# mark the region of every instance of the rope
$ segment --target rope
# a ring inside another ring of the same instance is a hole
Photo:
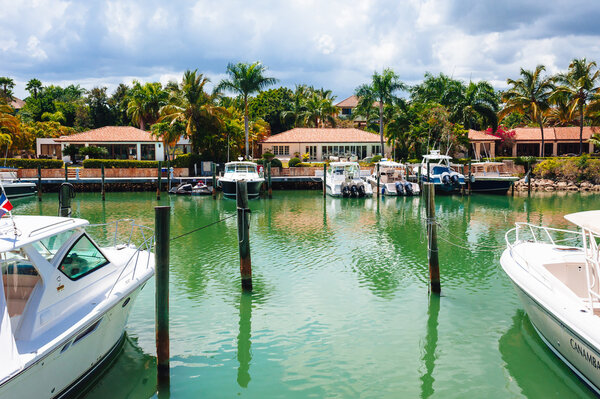
[[[192,230],[175,237],[171,238],[170,241],[173,241],[193,233],[204,229],[224,221],[226,220],[237,216],[237,214],[232,214],[234,215],[231,215],[211,223],[201,227]]]

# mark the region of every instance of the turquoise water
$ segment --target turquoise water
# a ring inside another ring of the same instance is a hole
[[[499,263],[506,231],[517,221],[528,221],[560,228],[569,227],[562,217],[566,213],[600,208],[600,196],[580,193],[507,197],[481,195],[436,197],[436,212],[440,223],[439,240],[442,297],[429,297],[423,206],[418,198],[324,199],[319,191],[274,191],[274,199],[251,200],[251,244],[254,292],[241,294],[235,217],[171,242],[171,397],[245,398],[482,398],[536,398],[595,397],[539,340]],[[97,384],[91,386],[86,398],[146,398],[155,396],[154,283],[147,285],[134,306],[127,328],[127,341],[120,356]],[[97,193],[85,193],[74,199],[74,215],[98,223],[134,216],[141,224],[153,226],[155,197],[153,193],[108,193],[104,204]],[[159,205],[171,205],[171,233],[173,237],[235,213],[235,201],[205,197],[163,197]],[[47,194],[41,204],[35,199],[15,201],[17,213],[55,215],[58,207],[56,195]]]

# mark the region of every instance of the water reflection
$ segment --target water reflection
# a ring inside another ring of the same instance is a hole
[[[440,307],[440,296],[436,294],[432,293],[429,296],[428,310],[427,329],[426,339],[423,350],[422,363],[425,367],[425,371],[421,378],[421,398],[428,398],[433,395],[434,391],[433,385],[435,380],[433,374],[435,365],[437,344],[438,340],[438,318]]]
[[[237,382],[240,387],[247,388],[251,378],[249,371],[252,358],[251,347],[251,326],[252,304],[252,293],[242,292],[240,297],[239,312],[239,333],[237,337],[237,359],[239,364],[237,376]]]
[[[523,310],[519,309],[512,319],[513,323],[511,327],[499,340],[499,349],[507,371],[517,384],[521,394],[530,398],[564,398],[568,397],[589,398],[595,397],[591,390],[581,382],[569,368],[555,356],[539,337]]]

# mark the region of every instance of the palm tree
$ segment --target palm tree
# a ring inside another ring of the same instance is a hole
[[[338,112],[337,108],[332,104],[335,99],[330,90],[319,89],[321,90],[313,90],[313,94],[304,102],[304,109],[300,114],[300,118],[305,126],[313,126],[317,128],[324,127],[328,124],[333,127],[335,126],[335,116]]]
[[[252,64],[244,63],[228,64],[227,68],[228,80],[222,80],[215,90],[219,92],[224,90],[236,93],[242,97],[244,101],[244,120],[246,159],[249,157],[249,142],[248,133],[249,129],[248,122],[248,97],[252,94],[260,91],[267,87],[276,83],[278,81],[274,78],[264,76],[267,68],[258,61]]]
[[[490,126],[495,132],[498,125],[498,119],[497,115],[498,107],[498,98],[492,86],[487,81],[481,81],[477,83],[471,82],[465,87],[463,85],[462,95],[458,97],[458,102],[451,108],[452,116],[452,121],[460,123],[467,129],[482,130]]]
[[[159,117],[159,112],[162,106],[166,105],[168,101],[168,92],[162,89],[162,85],[158,82],[142,84],[135,80],[129,95],[129,101],[127,107],[127,114],[133,122],[138,123],[141,129],[145,130],[146,124],[150,125],[157,121]]]
[[[282,112],[281,117],[284,124],[288,122],[292,121],[295,128],[301,123],[302,115],[306,110],[306,102],[309,98],[310,90],[306,85],[296,85],[296,87],[292,99],[291,108],[287,110]]]
[[[502,99],[506,104],[499,114],[499,119],[513,112],[524,114],[528,114],[532,121],[536,121],[540,125],[542,143],[541,148],[541,156],[544,157],[545,153],[544,145],[543,114],[549,107],[550,96],[554,92],[555,88],[552,77],[543,77],[541,73],[545,71],[544,65],[538,65],[534,71],[526,70],[521,68],[520,72],[521,78],[516,80],[511,79],[507,79],[507,83],[512,86],[502,95]]]
[[[577,108],[576,104],[571,102],[568,96],[564,93],[560,94],[555,92],[551,98],[552,106],[547,112],[547,116],[548,122],[554,126],[569,126],[576,123],[577,115]]]
[[[224,128],[223,117],[228,113],[225,109],[215,105],[216,94],[210,95],[204,91],[204,87],[210,80],[196,71],[187,70],[184,74],[181,84],[177,86],[171,86],[172,90],[170,94],[169,103],[161,108],[161,117],[159,121],[166,121],[172,124],[180,122],[184,124],[185,135],[191,139],[193,152],[198,153],[201,146],[210,155],[214,156],[216,152],[214,137]]]
[[[581,155],[583,151],[583,130],[586,107],[589,100],[598,101],[598,97],[596,93],[600,88],[597,84],[600,79],[600,70],[597,69],[596,62],[589,62],[584,58],[580,59],[573,59],[569,66],[567,74],[557,74],[556,81],[561,84],[555,91],[556,94],[566,94],[570,100],[573,107],[578,109],[580,130],[580,149],[579,154]]]
[[[37,99],[37,96],[39,92],[42,88],[42,84],[40,80],[34,78],[30,80],[29,80],[26,86],[26,90],[35,98]]]
[[[396,91],[408,89],[404,83],[400,81],[399,76],[391,69],[387,68],[384,69],[382,74],[375,72],[372,76],[372,81],[370,85],[365,84],[358,87],[355,93],[359,97],[368,97],[377,101],[378,101],[379,113],[379,130],[380,136],[381,154],[384,155],[384,146],[383,133],[384,129],[383,122],[384,104],[393,102],[397,98],[394,94]]]
[[[12,89],[14,88],[15,84],[13,79],[8,77],[0,77],[0,99],[5,99],[3,100],[11,101],[13,98],[13,94]]]

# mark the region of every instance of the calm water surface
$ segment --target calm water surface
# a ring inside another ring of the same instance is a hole
[[[353,199],[323,199],[319,191],[275,191],[273,200],[251,200],[251,241],[254,293],[241,294],[235,217],[175,241],[171,245],[171,397],[245,398],[431,398],[566,398],[594,397],[590,391],[549,351],[535,333],[499,263],[505,232],[517,221],[529,221],[559,227],[569,227],[562,217],[566,213],[600,208],[600,196],[579,194],[512,197],[478,195],[436,198],[436,213],[444,228],[439,231],[442,298],[427,296],[428,274],[422,204],[415,198]],[[154,283],[147,285],[136,302],[127,327],[127,341],[120,357],[86,396],[90,398],[146,398],[155,396]],[[108,193],[104,204],[96,194],[77,194],[73,214],[99,224],[130,216],[151,227],[154,221],[154,193]],[[235,201],[205,197],[164,197],[159,204],[172,206],[172,237],[235,213]],[[46,194],[41,204],[34,199],[16,201],[16,212],[28,214],[57,214],[57,195]]]

